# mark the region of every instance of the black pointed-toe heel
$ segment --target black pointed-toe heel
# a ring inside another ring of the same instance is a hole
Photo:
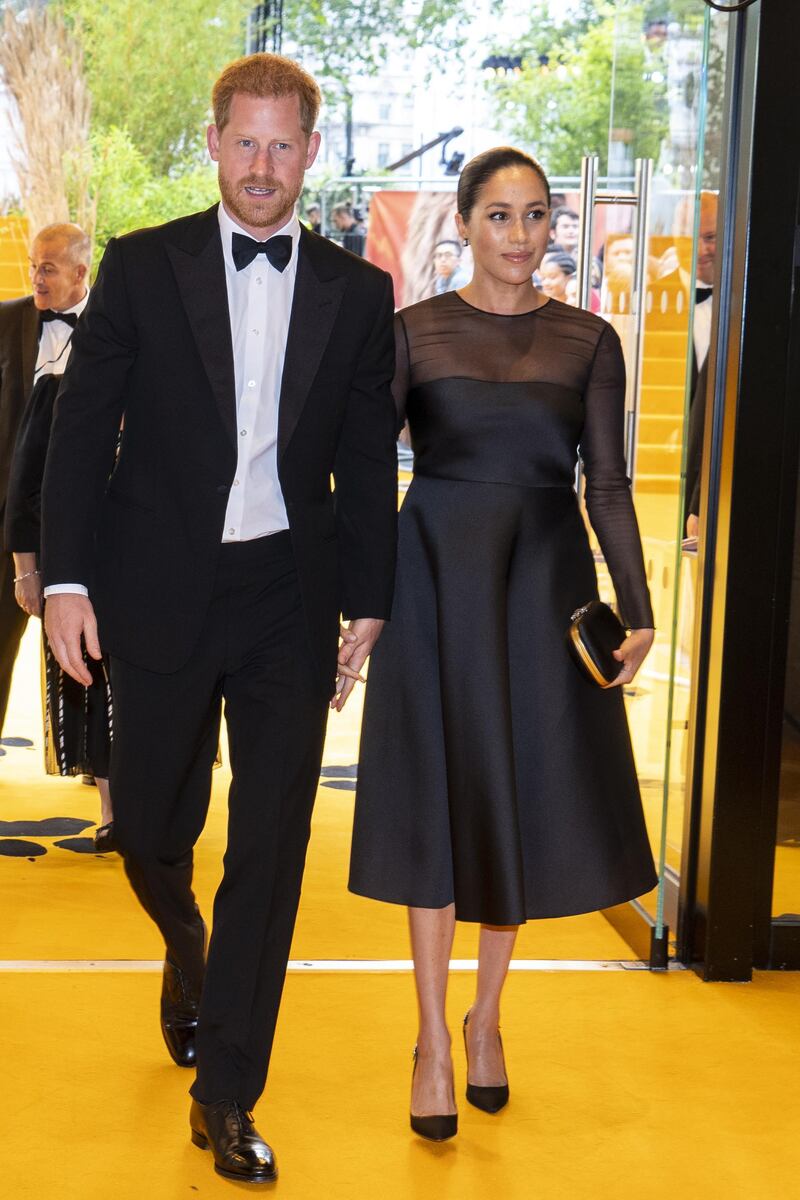
[[[509,1102],[509,1084],[494,1086],[480,1086],[469,1083],[469,1057],[467,1043],[467,1026],[470,1015],[469,1011],[465,1016],[463,1024],[463,1032],[467,1065],[467,1078],[466,1097],[469,1103],[486,1113],[493,1114],[499,1112]],[[502,1039],[498,1028],[497,1035],[502,1050]]]
[[[410,1112],[410,1123],[412,1130],[420,1136],[429,1140],[439,1142],[447,1140],[456,1135],[458,1126],[458,1114],[423,1116],[416,1116]],[[416,1046],[413,1053],[414,1064],[412,1075],[412,1083],[416,1072],[418,1057]]]

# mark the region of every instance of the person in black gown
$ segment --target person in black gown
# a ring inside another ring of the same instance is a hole
[[[91,240],[78,225],[57,223],[40,230],[33,242],[30,254],[34,304],[39,313],[39,335],[32,389],[20,422],[11,465],[5,516],[5,544],[15,560],[15,600],[26,614],[41,617],[43,610],[40,557],[41,490],[56,396],[70,353],[73,330],[88,301],[87,283],[91,260]],[[101,814],[94,840],[95,851],[106,852],[115,849],[109,779],[112,711],[110,688],[105,663],[92,660],[87,663],[93,683],[87,688],[67,675],[60,667],[42,630],[45,692],[44,717],[45,766],[49,774],[93,776],[100,796]]]
[[[456,1133],[457,1119],[445,997],[455,919],[481,924],[476,999],[464,1022],[469,1101],[490,1113],[502,1108],[509,1095],[499,1031],[500,995],[520,922],[598,910],[643,894],[656,884],[620,686],[631,682],[653,641],[653,621],[638,530],[623,458],[625,371],[617,333],[598,316],[542,296],[530,281],[547,247],[550,201],[548,181],[537,162],[511,147],[479,154],[462,172],[458,191],[459,231],[472,248],[476,271],[469,286],[416,304],[396,316],[398,426],[408,420],[416,471],[400,514],[398,575],[391,620],[372,660],[365,701],[349,888],[358,894],[408,906],[420,1020],[412,1088],[411,1127],[437,1141]],[[616,655],[621,667],[614,686],[604,691],[583,676],[568,655],[564,637],[573,611],[598,595],[593,557],[573,485],[578,454],[585,464],[587,510],[611,573],[622,618],[630,632]]]

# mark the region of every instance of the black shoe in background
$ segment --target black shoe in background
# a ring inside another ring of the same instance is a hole
[[[118,851],[117,845],[114,839],[114,830],[113,821],[96,829],[93,840],[94,852],[100,854]]]
[[[163,967],[161,1005],[161,1030],[168,1050],[174,1062],[181,1067],[194,1067],[196,1063],[196,1035],[200,995],[199,991],[192,989],[184,972],[167,957]]]

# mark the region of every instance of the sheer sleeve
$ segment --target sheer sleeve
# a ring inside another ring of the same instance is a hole
[[[637,521],[625,468],[624,453],[624,417],[625,369],[619,338],[611,326],[606,326],[598,343],[584,396],[585,416],[581,447],[586,476],[586,503],[590,522],[597,536],[611,575],[623,621],[630,628],[652,628],[654,624]]]
[[[395,347],[395,373],[392,385],[392,391],[397,412],[397,419],[396,432],[400,432],[405,424],[406,418],[406,406],[407,396],[410,384],[410,356],[406,326],[401,314],[397,313],[394,319]]]

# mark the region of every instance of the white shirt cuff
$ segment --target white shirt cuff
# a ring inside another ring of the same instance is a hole
[[[62,594],[75,594],[88,597],[89,593],[87,588],[83,585],[67,583],[63,584],[52,585],[45,588],[43,593],[45,598],[53,595]]]

